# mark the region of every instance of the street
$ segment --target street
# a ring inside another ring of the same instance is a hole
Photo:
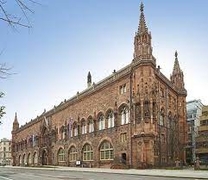
[[[23,169],[25,168],[20,169],[16,169],[8,167],[0,167],[0,180],[59,180],[57,179],[64,180],[176,180],[180,179],[182,180],[184,179],[189,180],[186,178],[175,178],[163,177],[143,176],[139,175],[119,174],[112,173],[92,172],[72,171],[62,171],[51,168],[40,170],[42,169]]]

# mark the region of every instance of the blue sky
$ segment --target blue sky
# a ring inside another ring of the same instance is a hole
[[[3,52],[0,57],[0,63],[4,63],[13,68],[11,71],[16,73],[4,80],[0,79],[1,83],[1,91],[5,92],[5,97],[0,100],[0,103],[6,106],[6,114],[3,118],[3,125],[0,126],[0,138],[11,138],[12,123],[14,119],[15,112],[17,112],[20,125],[24,124],[42,113],[44,109],[48,110],[62,101],[73,96],[79,91],[84,90],[87,86],[86,80],[88,71],[91,71],[93,82],[97,82],[101,80],[112,73],[114,69],[118,70],[132,61],[133,55],[133,43],[134,35],[138,28],[140,0],[69,0],[65,1],[57,0],[43,0],[40,5],[32,5],[32,9],[36,12],[28,17],[33,27],[29,30],[25,28],[19,28],[15,31],[8,26],[5,22],[0,22],[1,32],[0,48]],[[151,0],[143,0],[145,7],[144,11],[147,25],[152,34],[153,53],[157,61],[157,65],[161,66],[161,71],[169,78],[173,68],[175,50],[177,50],[180,65],[185,77],[185,85],[188,92],[187,100],[201,99],[203,104],[208,104],[208,94],[207,96],[208,83],[207,79],[208,75],[208,51],[207,47],[208,41],[208,13],[207,9],[208,5],[208,0],[176,0],[172,1],[160,0],[155,1]],[[8,1],[8,9],[14,13],[19,14],[18,8],[12,1]]]

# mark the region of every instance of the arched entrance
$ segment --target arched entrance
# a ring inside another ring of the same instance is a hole
[[[126,164],[126,153],[122,153],[122,155],[121,153],[122,163]]]
[[[43,150],[42,153],[42,165],[47,165],[48,163],[48,154],[46,150]]]

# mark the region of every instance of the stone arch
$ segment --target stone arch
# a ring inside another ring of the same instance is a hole
[[[97,115],[97,121],[98,127],[97,128],[98,130],[102,130],[106,128],[105,123],[105,116],[104,112],[100,111]]]
[[[102,160],[113,160],[114,158],[114,148],[112,144],[109,140],[104,139],[99,145],[98,147],[99,153],[99,159]]]
[[[47,165],[48,163],[48,151],[45,149],[43,149],[41,153],[42,153],[42,157],[41,162],[42,160],[42,165]]]
[[[24,153],[22,159],[22,164],[25,165],[26,165],[27,161],[26,153]]]
[[[27,158],[27,164],[30,166],[32,163],[32,156],[30,152],[29,151]]]
[[[77,148],[75,144],[71,144],[67,152],[68,158],[68,162],[71,163],[69,162],[74,162],[78,160],[77,157],[78,157],[77,154]]]
[[[64,147],[61,146],[61,148],[60,146],[57,152],[57,160],[58,164],[60,164],[64,162],[65,162],[65,151]]]
[[[87,142],[83,144],[81,152],[81,159],[84,161],[90,161],[94,160],[94,152],[92,144],[88,142]]]
[[[21,153],[18,158],[18,165],[21,165],[22,163],[22,158]]]
[[[105,116],[107,127],[108,128],[114,127],[115,123],[115,117],[114,112],[112,108],[110,108],[106,111]]]
[[[38,164],[38,155],[36,151],[33,153],[33,164],[36,165]]]
[[[129,107],[126,103],[122,103],[119,107],[118,109],[119,111],[118,116],[119,114],[119,118],[118,118],[120,122],[120,123],[117,124],[122,125],[129,123],[130,121]]]
[[[113,145],[112,141],[110,137],[105,137],[101,139],[98,144],[97,148],[98,152],[101,145],[104,141],[107,141],[111,143],[112,145],[113,147]]]
[[[83,117],[80,121],[81,127],[81,134],[86,134],[87,132],[87,120],[84,118]]]
[[[129,111],[129,107],[127,103],[124,102],[120,104],[118,108],[118,111],[121,112],[122,108],[126,107]]]
[[[95,123],[92,115],[88,116],[87,120],[88,128],[88,132],[90,133],[94,132],[95,127]]]

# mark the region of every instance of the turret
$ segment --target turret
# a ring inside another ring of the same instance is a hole
[[[88,72],[87,81],[87,85],[89,88],[92,84],[92,77],[90,71]]]
[[[135,35],[134,42],[134,60],[137,61],[147,60],[151,60],[154,65],[155,65],[155,59],[152,54],[151,38],[151,34],[152,33],[148,32],[148,29],[146,25],[144,13],[144,7],[143,3],[141,3],[140,8],[140,19],[139,23],[138,30]]]
[[[175,55],[175,60],[172,74],[170,78],[173,85],[179,90],[184,90],[184,77],[183,72],[180,68],[179,62],[178,59],[178,54],[176,50]]]
[[[17,118],[17,113],[15,113],[15,116],[13,124],[13,131],[17,131],[19,128],[19,124]]]

